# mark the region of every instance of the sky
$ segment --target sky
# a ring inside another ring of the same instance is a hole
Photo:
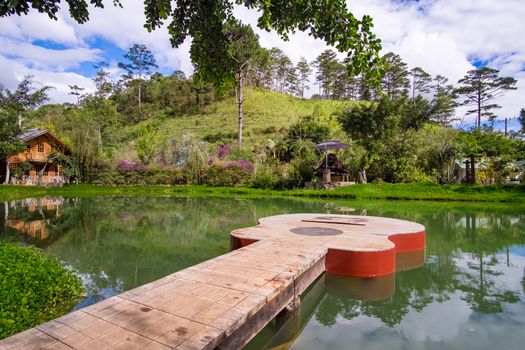
[[[365,14],[371,15],[374,21],[374,32],[382,41],[382,54],[392,51],[400,55],[410,68],[420,66],[432,75],[440,74],[446,76],[451,83],[455,83],[473,68],[487,66],[498,69],[503,76],[511,76],[518,80],[517,90],[508,92],[496,102],[503,107],[497,111],[498,119],[517,117],[521,108],[525,107],[525,10],[525,0],[349,0],[347,4],[352,13],[359,18]],[[76,98],[68,94],[70,85],[75,84],[85,88],[85,92],[93,91],[94,64],[101,60],[109,61],[113,78],[119,75],[117,64],[130,46],[135,43],[145,44],[153,51],[161,73],[170,74],[176,70],[182,70],[189,76],[193,70],[188,51],[190,44],[189,39],[177,49],[170,47],[168,31],[164,28],[148,33],[143,26],[145,20],[142,0],[122,0],[123,8],[115,8],[111,1],[105,0],[105,9],[91,9],[90,21],[82,25],[69,18],[66,5],[60,10],[57,22],[44,15],[32,10],[27,16],[0,17],[0,84],[12,90],[25,75],[33,75],[36,82],[54,87],[50,94],[52,102],[73,102]],[[302,55],[311,62],[327,47],[322,41],[313,39],[306,33],[298,32],[290,37],[290,41],[283,41],[277,34],[256,29],[263,47],[279,47],[296,63]],[[257,12],[238,6],[235,10],[236,17],[256,28]],[[464,108],[457,111],[463,127],[473,125],[474,119],[464,117]],[[511,128],[518,128],[516,119],[510,121]],[[311,82],[312,87],[307,95],[315,94],[316,90]],[[501,128],[503,123],[499,122],[496,126]]]

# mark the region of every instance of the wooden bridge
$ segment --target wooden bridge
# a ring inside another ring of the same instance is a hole
[[[418,266],[424,264],[425,246],[425,228],[421,225],[401,220],[373,217],[312,214],[293,214],[262,218],[258,226],[236,230],[231,233],[231,252],[170,275],[0,341],[0,349],[93,349],[97,350],[112,349],[170,349],[185,350],[220,349],[229,350],[240,349],[268,323],[284,310],[300,307],[300,294],[324,272],[369,279],[392,274],[397,270]],[[393,278],[392,285],[384,293],[393,293]]]

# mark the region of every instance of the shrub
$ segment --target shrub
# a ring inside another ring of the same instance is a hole
[[[65,314],[78,302],[83,292],[82,284],[79,277],[65,268],[56,261],[47,257],[32,247],[26,248],[13,244],[0,242],[0,339],[14,334]]]
[[[221,159],[222,159],[228,156],[232,148],[232,145],[230,144],[225,144],[224,146],[218,145],[216,146],[216,150],[218,158]]]
[[[266,189],[283,190],[290,189],[297,187],[296,180],[289,177],[289,167],[281,164],[262,164],[257,167],[255,174],[251,180],[250,187],[261,189]]]
[[[246,161],[238,161],[241,162],[246,162],[242,166],[237,164],[237,162],[230,162],[223,164],[211,164],[206,170],[204,174],[204,183],[213,186],[234,186],[247,183],[251,176],[251,170],[253,170],[253,165]]]
[[[90,177],[90,182],[99,185],[170,185],[183,184],[187,183],[187,177],[185,172],[180,168],[167,168],[151,166],[152,167],[147,168],[136,165],[132,163],[127,163],[123,168],[122,161],[119,165],[118,169],[112,170],[102,170],[92,173]]]

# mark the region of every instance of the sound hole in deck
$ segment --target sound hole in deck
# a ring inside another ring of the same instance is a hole
[[[309,236],[334,236],[339,235],[343,233],[343,231],[335,229],[323,227],[298,227],[300,228],[295,228],[291,229],[292,232],[297,234]]]

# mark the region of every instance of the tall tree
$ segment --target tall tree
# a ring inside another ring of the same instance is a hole
[[[456,105],[456,97],[454,91],[454,87],[450,84],[448,84],[448,79],[438,74],[434,79],[434,83],[432,87],[434,91],[434,94],[432,102],[433,110],[431,120],[439,125],[449,127],[451,123],[459,119],[454,118]]]
[[[307,60],[303,57],[301,57],[296,67],[297,73],[298,71],[299,87],[299,91],[300,95],[304,100],[304,92],[307,87],[308,87],[307,83],[309,82],[309,78],[312,72],[312,70]]]
[[[95,84],[96,88],[95,96],[97,97],[106,98],[110,95],[113,89],[113,85],[109,80],[109,73],[107,69],[110,65],[105,61],[101,61],[93,66],[97,71],[95,78],[93,80]]]
[[[412,99],[413,101],[417,96],[425,94],[430,92],[430,86],[432,82],[432,76],[425,71],[421,67],[416,67],[410,70],[411,81]]]
[[[14,91],[5,88],[0,85],[0,111],[2,122],[0,125],[0,157],[5,160],[6,166],[5,178],[4,182],[8,184],[10,175],[8,157],[20,150],[20,144],[17,140],[20,134],[23,130],[23,123],[30,115],[31,110],[41,105],[48,100],[48,91],[52,88],[48,86],[44,86],[40,88],[35,88],[32,76],[25,76]]]
[[[227,62],[235,77],[236,89],[236,95],[238,110],[238,114],[237,118],[238,124],[238,133],[237,138],[238,144],[238,148],[242,150],[244,115],[243,111],[244,93],[244,87],[246,74],[257,56],[260,52],[260,48],[257,35],[253,31],[251,26],[237,22],[225,28],[225,34],[230,43],[228,54],[229,62]]]
[[[283,93],[295,94],[297,89],[298,79],[296,73],[295,68],[291,60],[288,56],[284,55],[280,57],[277,63],[276,72],[278,79],[280,83],[280,92]]]
[[[382,57],[388,66],[381,82],[383,90],[391,100],[397,100],[408,95],[408,90],[410,86],[409,73],[406,62],[405,64],[399,55],[389,52]]]
[[[85,89],[75,84],[73,85],[68,85],[70,90],[71,91],[67,94],[75,96],[77,100],[77,104],[79,104],[82,96],[82,91],[86,90]]]
[[[128,63],[121,62],[117,64],[120,68],[125,70],[129,79],[138,79],[138,101],[139,109],[141,106],[141,93],[142,83],[145,77],[150,74],[153,67],[158,67],[155,59],[150,49],[146,45],[140,44],[133,44],[128,50],[124,57],[128,62]]]
[[[317,71],[316,75],[316,79],[319,85],[319,94],[325,98],[329,99],[333,95],[334,85],[338,78],[338,69],[340,64],[337,58],[337,53],[330,49],[327,49],[320,54],[313,63],[313,64]]]
[[[12,155],[23,150],[25,147],[24,143],[20,141],[19,136],[21,132],[18,122],[17,114],[9,113],[6,108],[0,107],[0,159],[5,162],[6,169],[4,169],[4,184],[9,183],[10,173],[10,169],[8,161],[8,158]]]
[[[522,108],[520,112],[519,120],[521,125],[521,131],[524,135],[525,133],[525,108]]]
[[[467,115],[476,114],[477,128],[481,127],[481,119],[486,117],[490,120],[496,119],[493,110],[501,107],[497,104],[489,102],[500,96],[509,90],[515,90],[516,79],[509,77],[500,77],[498,70],[486,67],[470,70],[459,82],[460,86],[455,92],[463,97],[463,105],[468,106],[473,106],[473,109],[467,111]]]
[[[384,140],[389,138],[395,131],[397,127],[399,110],[395,103],[386,97],[383,97],[378,103],[364,104],[359,104],[351,108],[339,115],[338,120],[342,128],[356,144],[362,147],[366,153],[360,161],[359,168],[359,182],[363,183],[367,183],[367,170],[373,162],[381,158],[382,149]]]

